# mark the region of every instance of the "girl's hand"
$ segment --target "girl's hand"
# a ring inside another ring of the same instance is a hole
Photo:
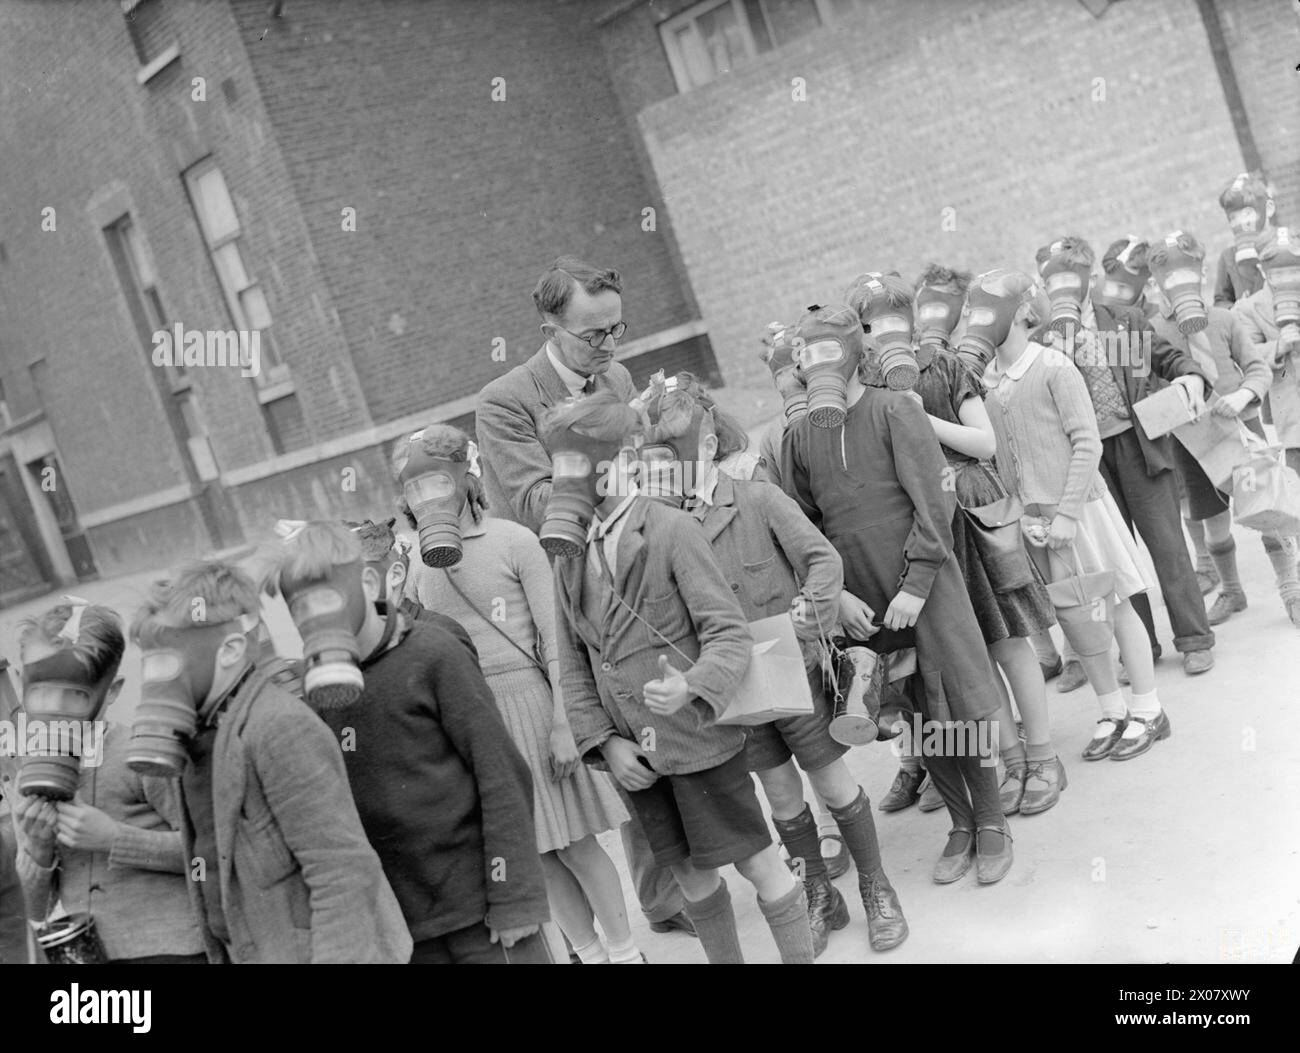
[[[867,640],[880,630],[873,623],[875,613],[865,602],[846,590],[841,590],[838,603],[840,623],[855,640]]]
[[[54,804],[45,798],[18,794],[11,797],[17,832],[28,855],[41,867],[49,867],[53,862],[58,823],[58,814]]]
[[[892,630],[898,630],[913,627],[916,623],[926,600],[901,590],[896,594],[885,613],[883,621],[885,627]]]
[[[102,811],[81,801],[79,797],[70,802],[60,802],[55,806],[58,816],[58,843],[65,847],[78,850],[107,852],[111,851],[118,829],[118,823]]]
[[[1212,412],[1216,415],[1229,418],[1237,417],[1244,411],[1253,399],[1253,394],[1245,388],[1241,388],[1229,394],[1222,396],[1214,404]]]
[[[1021,521],[1022,534],[1027,542],[1036,547],[1043,548],[1047,546],[1048,540],[1048,523],[1040,517],[1030,516],[1022,516]]]
[[[570,726],[566,723],[554,723],[551,728],[549,741],[551,774],[554,781],[562,781],[575,773],[582,762]]]
[[[1066,548],[1072,545],[1077,535],[1077,521],[1068,516],[1058,513],[1052,520],[1047,536],[1047,544],[1054,549]]]

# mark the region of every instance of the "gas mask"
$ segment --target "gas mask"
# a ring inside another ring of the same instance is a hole
[[[326,576],[307,579],[281,578],[280,586],[293,620],[302,638],[304,651],[304,691],[309,705],[320,710],[338,709],[355,703],[363,692],[364,680],[360,667],[362,657],[357,638],[365,623],[368,602],[362,585],[363,561],[334,564]]]
[[[594,518],[595,508],[607,496],[614,462],[625,445],[624,441],[596,438],[582,434],[570,428],[559,428],[548,431],[546,443],[552,457],[552,488],[539,538],[542,547],[551,557],[576,558],[586,551],[587,533]]]
[[[1232,210],[1228,216],[1234,239],[1234,255],[1237,263],[1247,269],[1258,266],[1260,254],[1257,239],[1266,221],[1268,197],[1256,197],[1251,199],[1241,208]],[[1241,190],[1250,177],[1243,173],[1235,179],[1229,190],[1240,200]]]
[[[647,496],[663,499],[678,505],[697,490],[702,476],[700,465],[702,435],[707,434],[706,421],[711,426],[712,414],[676,376],[666,378],[663,389],[646,408],[650,426],[644,435],[640,453],[643,489]]]
[[[187,763],[189,743],[196,733],[199,711],[205,706],[215,678],[217,652],[226,638],[235,633],[248,634],[256,622],[255,616],[249,615],[219,624],[180,628],[146,625],[140,634],[139,644],[143,653],[141,694],[127,751],[127,767],[141,774],[170,778],[179,778]]]
[[[23,669],[23,707],[30,727],[39,720],[47,733],[40,749],[29,749],[17,780],[18,791],[25,796],[38,796],[57,801],[71,801],[78,787],[81,759],[89,743],[85,739],[87,724],[98,718],[104,706],[109,688],[117,671],[116,665],[108,669],[98,681],[91,681],[85,668],[70,650],[63,650],[26,664]],[[74,609],[74,614],[62,634],[76,640],[81,609]]]
[[[1103,260],[1104,274],[1093,286],[1093,301],[1112,308],[1136,306],[1142,297],[1150,272],[1146,265],[1134,266],[1132,260],[1138,248],[1145,243],[1135,235],[1126,235],[1127,244],[1107,265]]]
[[[1202,293],[1201,275],[1203,262],[1202,258],[1189,254],[1178,245],[1177,240],[1183,231],[1175,231],[1164,238],[1163,251],[1154,259],[1149,258],[1152,276],[1173,309],[1180,333],[1187,334],[1204,330],[1208,325],[1208,312]]]
[[[1272,292],[1275,324],[1279,327],[1279,352],[1290,353],[1300,351],[1300,233],[1292,235],[1289,228],[1281,227],[1276,230],[1276,238],[1261,252],[1260,265]]]
[[[764,350],[762,356],[772,375],[774,383],[783,400],[783,408],[787,427],[806,416],[808,407],[808,392],[794,354],[795,349],[791,341],[795,328],[772,322],[764,339]]]
[[[1040,268],[1050,306],[1049,328],[1061,334],[1065,339],[1067,348],[1072,347],[1075,335],[1081,325],[1082,304],[1088,293],[1092,268],[1087,263],[1066,261],[1063,257],[1060,242],[1054,242],[1049,249],[1049,255]]]
[[[1001,284],[998,280],[999,272],[994,271],[980,276],[971,283],[966,297],[967,309],[966,328],[957,348],[957,357],[978,376],[982,376],[998,347],[1007,340],[1017,308],[1026,301],[1026,294],[997,291]]]
[[[404,496],[418,527],[420,555],[426,566],[445,567],[457,564],[462,556],[460,516],[468,492],[467,475],[477,473],[477,448],[470,442],[467,460],[459,461],[429,455],[422,447],[423,431],[411,434],[408,440],[408,458],[398,477]]]
[[[861,323],[869,332],[886,386],[893,390],[911,390],[919,379],[919,369],[912,346],[913,316],[910,292],[904,296],[900,288],[901,278],[890,284],[887,276],[870,274],[855,280],[851,290],[850,302],[857,310]]]
[[[958,323],[965,297],[963,293],[932,286],[923,286],[915,293],[915,318],[919,330],[918,341],[922,346],[937,350],[947,350],[949,337]]]
[[[820,429],[841,427],[847,415],[847,391],[849,378],[854,375],[863,357],[863,337],[862,326],[858,313],[847,305],[810,308],[791,337],[795,357],[806,380],[808,393],[808,416],[811,423]]]

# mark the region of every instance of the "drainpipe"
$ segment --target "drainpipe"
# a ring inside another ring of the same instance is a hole
[[[1248,171],[1263,171],[1261,157],[1251,127],[1222,27],[1220,15],[1215,0],[1197,0],[1197,4],[1207,35],[1212,55],[1242,155]]]

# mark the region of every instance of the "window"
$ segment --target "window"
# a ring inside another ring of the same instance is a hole
[[[272,318],[264,288],[250,273],[240,241],[242,230],[232,198],[220,169],[212,161],[204,161],[185,173],[186,186],[221,288],[238,331],[260,332],[261,370],[255,380],[264,395],[275,395],[288,379],[288,368],[280,359],[270,332]]]
[[[128,32],[141,67],[137,77],[140,83],[145,83],[179,56],[179,49],[163,8],[163,0],[120,0]]]
[[[709,83],[747,61],[834,21],[860,5],[863,0],[705,0],[663,23],[660,32],[679,91],[684,92]]]
[[[128,213],[105,229],[105,234],[140,336],[152,353],[153,335],[159,331],[170,331],[170,326],[157,286],[157,273],[151,252],[142,232]],[[189,386],[184,367],[178,361],[168,370],[172,390],[182,390]]]
[[[0,429],[6,429],[12,424],[12,417],[2,381],[0,381]]]

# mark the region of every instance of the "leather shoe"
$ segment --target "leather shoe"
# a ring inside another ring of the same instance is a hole
[[[1109,755],[1119,741],[1127,724],[1125,719],[1114,720],[1102,719],[1097,724],[1112,723],[1113,727],[1110,733],[1105,736],[1092,738],[1083,751],[1082,758],[1088,761],[1093,761],[1102,759]]]
[[[859,875],[859,887],[867,916],[870,947],[874,950],[883,951],[898,946],[906,939],[909,929],[896,893],[882,870],[870,876]]]
[[[696,930],[688,917],[682,911],[662,921],[651,921],[648,926],[652,932],[663,934],[676,931],[693,936],[697,936]]]
[[[1063,670],[1057,681],[1056,690],[1061,693],[1069,693],[1087,683],[1087,676],[1080,662],[1073,659],[1064,663]]]
[[[1171,727],[1166,711],[1162,710],[1155,718],[1129,717],[1129,724],[1137,722],[1143,725],[1142,733],[1135,738],[1122,739],[1110,753],[1111,760],[1122,761],[1136,757],[1148,751],[1156,742],[1171,737]]]
[[[976,859],[977,879],[980,884],[993,884],[1005,877],[1013,862],[1012,838],[1007,827],[979,826],[975,836],[977,840],[979,832],[986,830],[1001,833],[1003,838],[1003,850],[996,854],[980,853],[976,842]]]
[[[938,884],[947,884],[955,882],[965,875],[975,861],[975,835],[972,830],[964,828],[955,828],[948,833],[950,839],[957,835],[965,836],[966,846],[962,852],[952,855],[941,855],[935,865],[933,873],[933,881]]]
[[[900,812],[905,808],[910,808],[921,794],[921,782],[925,777],[925,772],[920,769],[898,768],[898,774],[894,776],[894,784],[880,803],[880,811],[885,812]]]
[[[1045,682],[1049,681],[1061,675],[1064,665],[1062,658],[1058,655],[1053,664],[1049,665],[1040,662],[1040,667]]]
[[[841,893],[831,884],[829,878],[806,879],[804,885],[808,901],[809,926],[812,934],[814,959],[826,949],[830,932],[841,930],[849,924],[850,918],[849,911]]]
[[[1214,653],[1212,649],[1201,650],[1188,652],[1183,655],[1183,666],[1185,674],[1190,676],[1205,673],[1212,669],[1215,663]]]
[[[918,805],[921,812],[931,812],[944,807],[943,799],[932,779],[927,775],[925,783],[921,787]]]
[[[1207,614],[1208,623],[1212,626],[1221,624],[1229,619],[1233,614],[1246,610],[1248,605],[1244,592],[1234,592],[1221,591],[1209,608]]]
[[[999,802],[1004,815],[1014,814],[1019,811],[1024,794],[1025,764],[1021,762],[1007,767],[999,788]]]
[[[1068,785],[1068,778],[1059,757],[1055,757],[1050,761],[1028,762],[1025,772],[1024,794],[1020,806],[1020,815],[1036,814],[1047,811],[1058,802],[1060,794]]]

